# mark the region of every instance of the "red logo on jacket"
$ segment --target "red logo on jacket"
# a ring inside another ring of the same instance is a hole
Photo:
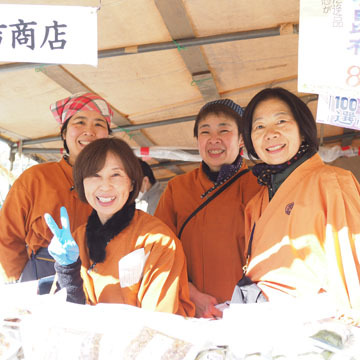
[[[294,206],[294,202],[290,202],[292,203],[287,204],[285,208],[285,212],[287,215],[291,215],[290,214]]]

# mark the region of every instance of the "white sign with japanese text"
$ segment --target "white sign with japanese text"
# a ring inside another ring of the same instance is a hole
[[[336,126],[360,130],[360,98],[343,96],[337,96],[319,95],[318,101],[317,112],[317,116],[316,121],[320,123],[330,124]]]
[[[300,0],[300,7],[298,76],[298,88],[299,92],[334,95],[339,94],[346,96],[360,96],[360,0]]]
[[[98,61],[97,36],[97,8],[92,7],[37,5],[14,5],[0,4],[0,61],[7,62],[24,62],[66,64],[87,64],[96,66]]]

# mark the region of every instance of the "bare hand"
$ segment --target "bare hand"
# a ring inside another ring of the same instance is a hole
[[[194,303],[196,308],[195,313],[195,317],[200,318],[214,318],[212,319],[222,318],[222,312],[214,306],[218,304],[218,302],[216,298],[208,294],[200,292],[193,284],[189,282],[190,299]]]

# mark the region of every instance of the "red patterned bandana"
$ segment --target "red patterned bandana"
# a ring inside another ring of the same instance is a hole
[[[107,102],[101,97],[95,94],[91,93],[79,93],[73,95],[69,97],[58,101],[50,106],[50,109],[55,118],[58,123],[63,124],[72,116],[76,113],[80,111],[95,111],[101,114],[107,121],[110,127],[113,115],[113,111]]]

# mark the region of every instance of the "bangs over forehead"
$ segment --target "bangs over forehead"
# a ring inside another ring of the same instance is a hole
[[[200,123],[209,115],[214,115],[218,116],[223,115],[234,121],[238,129],[239,136],[241,133],[241,123],[242,119],[239,113],[238,113],[224,104],[215,103],[208,106],[202,108],[198,114],[196,118],[193,131],[194,131],[194,137],[198,138],[198,131],[200,127]]]
[[[132,182],[133,186],[133,190],[130,195],[128,202],[133,202],[137,196],[142,182],[143,177],[141,167],[137,158],[128,144],[123,140],[115,138],[103,138],[94,141],[88,145],[81,151],[76,160],[74,165],[73,172],[75,187],[82,201],[87,202],[86,200],[83,182],[85,178],[93,176],[102,170],[105,164],[107,155],[110,153],[119,158],[122,162],[126,173]]]
[[[253,118],[254,113],[258,105],[264,101],[271,99],[278,99],[286,104],[290,108],[291,113],[298,125],[300,133],[306,142],[314,151],[318,151],[318,144],[316,122],[308,106],[297,96],[284,88],[277,87],[275,88],[267,88],[262,90],[253,97],[244,111],[242,133],[245,146],[251,159],[259,159],[254,148],[251,137]]]

